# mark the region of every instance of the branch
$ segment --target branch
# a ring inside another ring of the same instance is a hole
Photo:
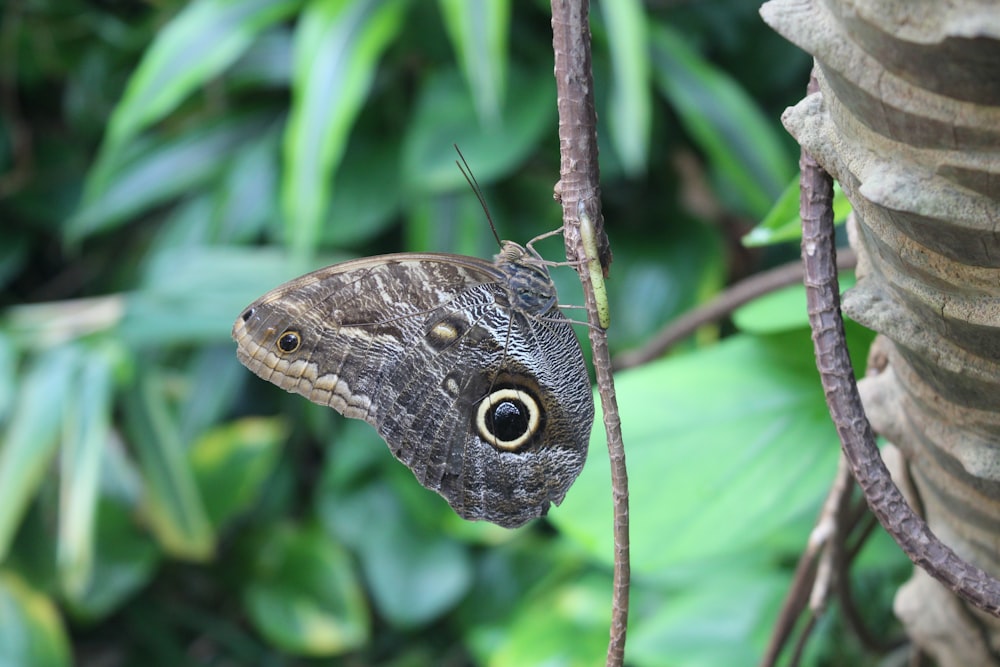
[[[797,260],[763,272],[755,274],[733,284],[715,296],[711,301],[685,313],[665,326],[646,344],[641,348],[620,353],[614,358],[614,370],[620,370],[644,364],[664,354],[669,348],[691,335],[701,327],[727,316],[741,306],[762,296],[791,285],[801,284],[804,274],[802,263]],[[853,269],[856,265],[856,254],[848,249],[837,256],[837,270]]]
[[[556,197],[562,204],[567,259],[588,267],[598,260],[605,274],[611,257],[600,208],[599,170],[587,0],[552,0],[552,20],[561,161],[559,182],[556,186]],[[600,323],[598,301],[594,291],[594,278],[587,269],[579,272],[590,321],[589,333],[598,388],[600,394],[610,459],[614,508],[614,532],[615,554],[612,613],[607,665],[619,666],[623,663],[627,624],[630,577],[628,495],[625,456],[606,334]],[[598,257],[588,257],[580,227],[581,217],[590,221],[592,228],[586,238],[596,249]]]

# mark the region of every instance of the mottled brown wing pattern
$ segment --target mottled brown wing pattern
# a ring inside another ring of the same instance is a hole
[[[233,327],[240,360],[258,376],[345,414],[372,423],[398,459],[408,465],[422,484],[440,493],[461,516],[513,527],[546,513],[551,503],[559,503],[583,466],[594,410],[589,382],[575,333],[556,308],[542,317],[528,311],[509,289],[511,267],[460,256],[402,254],[359,260],[317,271],[277,288],[249,306]]]

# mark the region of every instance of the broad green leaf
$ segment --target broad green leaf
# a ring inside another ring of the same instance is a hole
[[[215,428],[196,441],[189,452],[189,457],[210,521],[218,529],[238,513],[247,509],[257,500],[262,484],[273,471],[288,430],[283,420],[278,418],[246,418]]]
[[[507,635],[496,653],[490,657],[489,664],[498,667],[511,667],[529,665],[585,666],[602,664],[607,650],[608,630],[610,619],[610,602],[611,578],[605,574],[591,573],[570,582],[549,588],[530,598],[514,616]]]
[[[465,547],[441,532],[440,522],[422,521],[418,514],[422,504],[429,503],[435,512],[450,511],[439,498],[433,498],[396,462],[387,476],[405,473],[396,477],[400,482],[391,487],[384,481],[372,482],[353,492],[327,496],[321,499],[325,520],[331,522],[338,537],[359,553],[367,582],[379,612],[388,622],[400,627],[415,627],[429,623],[456,605],[468,590],[472,580],[471,564]]]
[[[58,529],[59,533],[57,560],[62,588],[72,595],[77,595],[85,589],[90,579],[93,566],[95,536],[94,532],[100,479],[101,450],[109,444],[113,391],[113,373],[118,353],[109,344],[90,348],[71,389],[74,400],[68,402],[63,431],[63,444],[60,450],[60,508]]]
[[[439,6],[449,38],[458,57],[466,82],[470,89],[481,124],[486,127],[498,122],[504,100],[508,61],[508,36],[510,21],[510,0],[439,0]]]
[[[197,488],[190,465],[186,457],[187,444],[180,439],[177,425],[170,414],[164,393],[155,382],[152,370],[139,373],[134,387],[126,392],[124,405],[130,443],[134,449],[143,478],[143,503],[144,517],[160,543],[167,552],[177,557],[204,561],[211,556],[215,547],[215,535]]]
[[[70,644],[55,604],[46,596],[34,590],[12,571],[0,570],[0,665],[7,667],[67,667],[72,664]]]
[[[109,123],[106,151],[114,151],[145,128],[175,110],[186,97],[218,75],[244,53],[266,29],[292,14],[301,4],[301,0],[197,0],[188,5],[161,30],[132,77]]]
[[[296,33],[292,107],[284,140],[284,175],[281,187],[281,200],[286,226],[286,239],[295,256],[304,257],[314,253],[329,203],[332,178],[347,147],[350,130],[368,95],[381,54],[400,29],[407,5],[406,0],[313,0],[303,13]]]
[[[656,666],[715,667],[722,665],[754,665],[759,662],[779,607],[790,583],[790,573],[779,571],[777,565],[748,565],[744,559],[736,557],[723,563],[716,563],[692,573],[687,585],[637,591],[636,596],[645,612],[630,625],[626,659],[630,663],[652,667]]]
[[[794,162],[779,139],[777,123],[768,121],[740,85],[693,50],[681,35],[660,24],[651,30],[652,62],[655,81],[663,94],[676,110],[686,130],[706,155],[713,170],[736,195],[735,204],[755,217],[763,216],[791,176]]]
[[[400,627],[415,627],[432,621],[458,603],[472,585],[472,565],[466,547],[449,536],[442,528],[442,522],[455,514],[437,494],[422,487],[408,470],[394,458],[372,428],[360,422],[348,422],[329,453],[323,481],[316,499],[318,514],[337,539],[359,554],[364,573],[379,613],[391,623]]]
[[[33,498],[55,454],[70,388],[81,364],[81,351],[74,346],[63,346],[46,350],[32,358],[23,373],[19,390],[10,419],[0,438],[0,562],[5,558],[16,530],[30,502]]]
[[[526,72],[511,68],[510,88],[518,93],[507,96],[501,124],[485,127],[479,123],[473,102],[457,71],[447,70],[433,74],[424,82],[404,143],[402,160],[403,182],[408,193],[438,192],[468,187],[456,164],[455,143],[462,150],[479,182],[485,185],[517,168],[536,147],[546,130],[552,129],[555,118],[554,83],[550,73]]]
[[[753,550],[796,521],[811,520],[834,473],[839,449],[813,362],[811,339],[803,332],[765,338],[737,335],[716,345],[619,374],[616,382],[630,473],[631,533],[644,537],[632,545],[632,567],[634,573],[661,573],[681,565]],[[600,561],[609,563],[612,557],[612,517],[610,477],[602,429],[595,429],[587,465],[561,507],[550,512],[549,518]]]
[[[469,588],[472,578],[472,566],[465,547],[432,529],[404,521],[393,525],[385,523],[372,527],[371,535],[367,536],[362,547],[364,571],[379,610],[393,625],[404,627],[414,627],[427,624],[456,605]]]
[[[606,25],[613,75],[610,97],[610,135],[625,171],[631,174],[638,174],[645,168],[648,152],[652,113],[652,98],[650,84],[650,63],[649,44],[646,26],[648,21],[640,0],[608,0],[599,4]]]
[[[262,132],[274,120],[270,114],[259,113],[246,115],[232,114],[211,124],[198,126],[181,134],[139,139],[129,143],[125,149],[110,156],[95,172],[101,174],[92,178],[82,206],[63,228],[67,240],[77,241],[91,234],[118,226],[156,206],[198,187],[219,173],[227,164],[234,150]]]
[[[244,591],[244,605],[252,623],[271,643],[292,654],[316,656],[340,655],[360,647],[367,641],[370,632],[367,608],[348,554],[321,531],[317,529],[282,526],[264,531],[257,548],[253,574]]]
[[[795,176],[761,222],[742,238],[742,244],[748,247],[757,247],[801,239],[801,219],[799,214],[800,200],[800,190],[799,177]],[[845,222],[851,210],[851,206],[839,184],[835,180],[833,205],[835,225]]]

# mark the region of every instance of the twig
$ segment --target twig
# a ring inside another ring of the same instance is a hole
[[[711,301],[683,314],[663,328],[643,347],[616,355],[612,366],[617,370],[634,367],[650,361],[662,355],[671,347],[692,334],[701,327],[729,315],[737,308],[759,297],[785,287],[802,283],[804,273],[801,260],[797,260],[751,276],[730,286],[721,292]],[[853,269],[856,264],[856,254],[848,249],[837,256],[837,270]]]
[[[588,15],[588,0],[552,0],[552,20],[561,161],[559,182],[556,187],[556,195],[562,204],[567,260],[588,264],[580,229],[581,215],[593,222],[601,265],[606,271],[611,259],[600,208],[599,170]],[[627,625],[630,577],[628,495],[625,456],[606,334],[599,325],[598,306],[590,272],[582,269],[579,273],[590,320],[589,333],[608,442],[614,505],[614,532],[615,556],[611,629],[606,664],[617,667],[623,664]]]
[[[837,474],[822,507],[805,549],[798,562],[790,588],[775,623],[767,649],[760,663],[761,667],[771,667],[776,664],[800,617],[808,608],[813,616],[818,616],[824,607],[829,590],[829,576],[835,576],[830,563],[825,567],[829,574],[824,577],[819,576],[820,560],[830,553],[832,543],[847,531],[841,526],[845,520],[853,486],[845,461],[841,456]],[[805,641],[814,624],[810,623],[803,629],[799,644]]]

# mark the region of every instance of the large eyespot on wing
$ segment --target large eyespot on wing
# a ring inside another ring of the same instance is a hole
[[[484,441],[501,451],[517,452],[529,446],[533,439],[541,435],[544,422],[541,406],[529,391],[513,387],[504,387],[492,391],[480,401],[474,415],[474,428],[477,435]]]

